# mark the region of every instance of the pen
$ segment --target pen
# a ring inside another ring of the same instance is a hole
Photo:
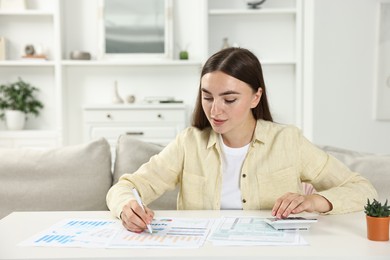
[[[139,195],[138,191],[134,188],[133,187],[132,191],[135,197],[137,202],[144,211],[145,212],[146,212],[143,206],[143,204]],[[152,232],[152,228],[150,224],[147,224],[147,227],[150,233],[152,234],[153,230]]]

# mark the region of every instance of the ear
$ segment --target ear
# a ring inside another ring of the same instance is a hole
[[[260,101],[262,94],[262,88],[259,87],[256,93],[253,94],[251,105],[251,108],[255,108],[258,104]]]

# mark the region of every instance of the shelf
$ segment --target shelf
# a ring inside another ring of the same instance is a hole
[[[59,137],[59,133],[57,131],[51,130],[24,130],[18,131],[4,130],[0,130],[0,138],[55,138]]]
[[[134,60],[130,61],[100,60],[89,60],[85,61],[79,60],[63,60],[61,65],[68,66],[123,66],[199,66],[202,64],[201,61],[185,60]]]
[[[87,67],[102,66],[100,67],[109,66],[200,66],[202,65],[201,61],[182,61],[178,60],[166,61],[142,61],[144,60],[136,61],[82,61],[66,60],[61,61],[61,65],[66,66],[81,66]],[[9,67],[13,66],[18,67],[35,66],[33,67],[40,66],[44,67],[47,66],[54,66],[56,62],[52,61],[38,61],[30,60],[26,61],[20,60],[11,60],[7,61],[0,61],[0,67],[5,67],[9,66]]]
[[[168,103],[164,104],[148,103],[136,103],[134,104],[91,104],[83,106],[83,109],[88,110],[112,109],[116,110],[137,109],[171,109],[186,108],[186,104],[182,103]]]
[[[282,61],[284,60],[261,60],[261,57],[260,59],[260,63],[263,65],[296,65],[296,61],[290,60]]]
[[[11,11],[0,11],[0,16],[52,16],[55,14],[51,11],[35,10],[27,10],[17,11],[13,11],[9,10]]]
[[[26,67],[30,66],[35,67],[39,67],[54,66],[55,62],[53,61],[44,61],[38,60],[40,61],[30,60],[25,61],[23,60],[11,60],[7,61],[0,61],[0,67],[10,66],[19,67]]]
[[[255,15],[264,14],[291,14],[295,15],[296,13],[296,9],[292,8],[282,8],[284,9],[278,8],[279,9],[274,8],[276,9],[261,9],[257,10],[245,9],[215,9],[209,10],[209,14],[212,15],[236,15],[257,14]]]

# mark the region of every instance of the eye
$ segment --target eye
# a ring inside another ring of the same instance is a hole
[[[212,97],[204,96],[203,95],[203,100],[210,101],[214,100],[213,99]]]
[[[229,104],[233,103],[238,99],[225,99],[225,103]]]

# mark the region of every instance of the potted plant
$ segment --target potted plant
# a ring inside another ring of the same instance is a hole
[[[368,239],[376,241],[389,241],[389,234],[390,206],[387,205],[388,201],[386,200],[385,204],[383,205],[374,198],[372,204],[368,198],[365,208],[364,206],[366,215],[367,227],[367,235]]]
[[[19,77],[17,82],[5,84],[0,85],[0,119],[5,119],[6,125],[9,130],[19,130],[23,129],[28,114],[32,114],[38,116],[40,111],[43,107],[43,104],[37,99],[35,95],[39,90],[38,88],[31,85],[25,82]]]

